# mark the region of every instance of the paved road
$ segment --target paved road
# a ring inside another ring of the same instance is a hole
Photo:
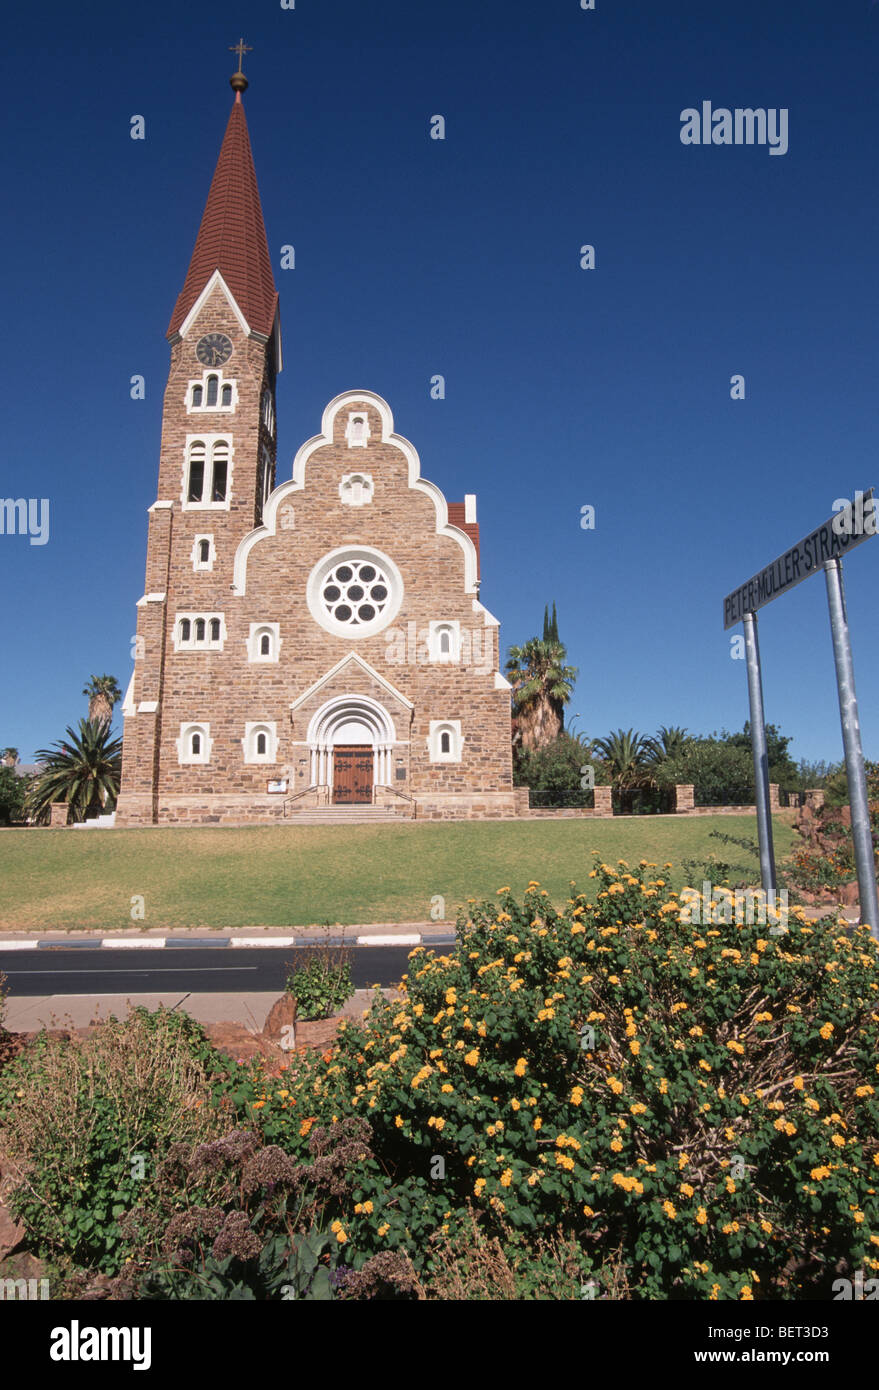
[[[167,949],[120,950],[84,945],[51,947],[25,952],[4,951],[0,945],[0,973],[7,976],[9,996],[88,995],[164,992],[225,993],[283,990],[291,949],[263,947],[253,949],[204,946]],[[351,949],[352,977],[356,988],[396,985],[407,969],[411,945],[355,948]]]

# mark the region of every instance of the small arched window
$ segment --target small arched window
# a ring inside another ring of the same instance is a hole
[[[189,642],[191,635],[191,623],[189,619],[181,619],[180,624],[180,640],[183,642]]]
[[[220,638],[220,621],[217,617],[210,620],[210,636],[212,642],[219,642]]]
[[[440,633],[440,644],[439,649],[441,654],[451,654],[451,632],[447,629],[442,629]]]
[[[195,640],[202,643],[205,639],[206,631],[206,624],[204,618],[198,618],[195,623]]]
[[[264,633],[260,639],[260,656],[271,656],[271,639],[270,634]]]
[[[447,754],[451,752],[451,734],[447,731],[442,731],[440,738],[440,751]]]
[[[203,387],[199,384],[193,386],[192,393],[192,406],[195,408],[201,408],[203,401]]]
[[[221,403],[223,407],[231,407],[232,403],[232,388],[231,384],[224,384],[222,388],[221,399]]]
[[[256,744],[256,752],[258,756],[265,756],[267,752],[267,735],[263,732],[257,733]]]
[[[200,563],[208,563],[210,558],[210,541],[206,539],[199,540],[199,559]]]
[[[190,752],[193,757],[199,757],[201,754],[202,743],[201,734],[197,732],[192,732],[190,742]]]
[[[207,378],[206,388],[206,405],[208,408],[217,406],[218,390],[218,378],[213,375]]]

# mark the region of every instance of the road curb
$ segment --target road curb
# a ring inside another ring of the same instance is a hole
[[[174,949],[295,949],[326,945],[333,947],[407,947],[455,945],[456,934],[388,933],[361,933],[354,937],[316,938],[312,936],[190,938],[172,937],[100,937],[81,939],[40,938],[24,940],[0,938],[0,954],[9,951],[88,949],[147,950]]]

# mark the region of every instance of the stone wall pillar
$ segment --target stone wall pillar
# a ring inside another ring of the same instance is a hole
[[[769,783],[769,806],[771,811],[775,811],[780,810],[779,791],[779,784]]]
[[[823,788],[807,789],[805,793],[805,805],[816,811],[821,809],[825,803],[825,798],[826,794]]]
[[[527,787],[517,787],[513,789],[515,812],[516,816],[524,816],[528,815],[530,808],[530,789]]]
[[[51,804],[50,813],[50,826],[54,828],[57,827],[66,827],[68,823],[69,805],[67,802],[57,802]]]
[[[596,786],[594,789],[594,812],[597,815],[608,816],[613,816],[612,799],[612,788],[609,786]]]
[[[685,814],[692,812],[695,808],[695,791],[694,784],[676,784],[674,788],[674,813]]]

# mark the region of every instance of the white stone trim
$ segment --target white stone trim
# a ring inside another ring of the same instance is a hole
[[[414,704],[357,653],[351,652],[342,658],[290,705],[291,714],[303,703],[330,681],[348,664],[353,664],[380,684],[388,693],[399,701],[410,711],[414,710]]]
[[[464,502],[465,510],[465,524],[476,524],[477,520],[477,499],[475,494],[465,494]]]
[[[235,452],[232,433],[228,432],[193,432],[186,435],[184,450],[181,491],[181,504],[184,511],[229,511],[233,494],[234,462]],[[218,444],[225,444],[227,465],[226,494],[224,501],[204,500],[205,489],[212,490],[214,462],[214,452]],[[188,502],[189,479],[192,445],[200,442],[204,444],[205,452],[202,500]]]
[[[239,395],[236,377],[224,377],[222,368],[205,368],[201,377],[194,377],[189,380],[184,398],[184,403],[187,414],[196,416],[217,413],[230,415],[237,410]],[[204,404],[197,406],[192,403],[193,388],[199,385],[202,389],[203,402],[207,394],[207,381],[210,376],[217,376],[218,388],[218,403],[211,406]],[[231,405],[221,405],[223,388],[227,386],[231,387]]]
[[[215,288],[219,287],[227,299],[243,331],[249,336],[251,332],[250,327],[220,271],[215,270],[198,297],[178,330],[178,337],[185,339],[207,300]]]
[[[151,603],[157,603],[164,602],[166,598],[166,593],[149,593],[144,595],[136,602],[136,607],[141,607]]]
[[[275,721],[245,721],[245,732],[242,745],[245,764],[273,764],[277,763],[278,740],[277,727]],[[257,738],[260,733],[265,733],[267,737],[267,752],[263,754],[257,754],[256,749]]]
[[[347,406],[368,403],[378,411],[382,426],[380,443],[391,443],[405,455],[408,467],[408,486],[427,495],[434,504],[436,516],[436,533],[446,535],[460,546],[464,557],[465,593],[476,595],[478,591],[478,570],[475,544],[467,533],[449,523],[447,502],[442,492],[436,485],[421,477],[420,457],[411,442],[394,432],[393,416],[389,404],[374,392],[361,390],[345,392],[331,400],[322,414],[322,433],[311,438],[300,447],[294,459],[292,479],[276,487],[266,502],[262,524],[242,539],[237,549],[233,569],[233,594],[240,596],[246,593],[247,559],[254,545],[268,536],[274,536],[278,529],[278,511],[292,494],[304,488],[307,463],[314,452],[332,441],[335,416]]]
[[[456,620],[429,620],[428,648],[431,662],[454,664],[460,662],[461,654],[461,641],[460,622]],[[444,653],[441,649],[441,634],[445,631],[450,634],[450,649],[448,653]]]
[[[137,710],[133,697],[134,693],[135,670],[132,671],[121,706],[123,717],[135,717]]]
[[[383,552],[372,546],[358,545],[339,546],[323,555],[314,566],[307,580],[306,599],[312,618],[323,630],[333,636],[355,641],[375,635],[390,626],[398,615],[404,596],[402,575],[393,561]],[[337,621],[327,610],[322,598],[321,589],[327,574],[345,561],[366,562],[382,570],[390,590],[385,609],[371,621],[353,625]]]
[[[428,750],[430,763],[460,763],[462,759],[461,753],[462,743],[461,720],[431,720],[429,724]],[[441,735],[446,732],[450,734],[450,749],[447,753],[441,750]]]
[[[249,663],[278,664],[282,640],[280,636],[280,622],[251,622],[249,628],[249,634],[246,643]],[[271,635],[271,649],[269,655],[262,655],[259,650],[260,644],[260,638],[265,634]]]
[[[494,676],[494,690],[506,690],[511,691],[513,687],[511,683],[504,677],[500,671],[495,671]]]
[[[173,508],[173,502],[169,500],[157,500],[147,509],[149,514],[157,510]]]
[[[138,713],[155,713],[159,707],[159,701],[155,700],[151,701],[141,701],[138,706]]]
[[[175,614],[172,636],[174,652],[223,651],[227,633],[224,614],[220,612],[204,612],[180,611]],[[197,640],[194,635],[195,623],[204,620],[206,634],[204,640]],[[180,625],[183,620],[189,621],[191,626],[190,637],[184,641],[180,634]],[[209,634],[211,622],[219,620],[220,634],[219,639],[212,639]]]
[[[374,483],[371,475],[363,473],[351,473],[342,476],[339,486],[339,494],[342,505],[354,507],[359,507],[367,505],[373,501],[374,493]]]
[[[191,552],[191,558],[194,572],[209,572],[213,571],[216,555],[213,534],[209,533],[202,533],[195,536]],[[207,541],[209,545],[208,561],[200,561],[199,556],[200,543]]]
[[[205,765],[209,763],[213,741],[210,736],[210,726],[208,722],[198,721],[181,723],[179,736],[176,740],[178,755],[178,764],[183,765]],[[188,751],[191,737],[195,733],[201,734],[202,746],[199,754],[193,755]]]
[[[362,410],[353,410],[349,412],[345,435],[349,448],[358,447],[367,447],[371,434],[367,411]],[[362,432],[355,433],[355,423],[359,419],[365,427]]]

